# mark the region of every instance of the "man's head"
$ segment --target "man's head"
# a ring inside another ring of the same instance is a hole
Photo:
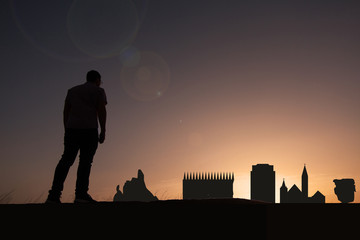
[[[101,75],[99,74],[100,73],[94,70],[92,70],[88,72],[86,76],[87,82],[91,82],[97,84],[95,85],[100,86],[101,82]]]

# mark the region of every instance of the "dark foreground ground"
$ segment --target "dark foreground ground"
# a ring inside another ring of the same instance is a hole
[[[359,239],[360,220],[360,204],[269,204],[240,199],[229,199],[227,200],[174,200],[151,202],[121,202],[117,203],[107,202],[102,202],[94,204],[71,204],[49,205],[44,204],[0,205],[1,223],[1,234],[15,240],[19,237],[30,239],[85,239],[89,237],[93,239],[143,239],[147,238],[156,239],[276,239]]]

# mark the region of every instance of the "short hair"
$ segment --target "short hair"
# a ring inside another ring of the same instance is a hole
[[[101,77],[100,73],[94,70],[92,70],[88,72],[86,76],[87,81],[90,82],[94,82],[98,79],[101,79]]]

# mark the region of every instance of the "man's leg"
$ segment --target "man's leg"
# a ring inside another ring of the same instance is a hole
[[[64,152],[61,159],[60,160],[56,167],[53,181],[51,190],[49,192],[49,198],[53,199],[57,199],[60,198],[62,190],[63,190],[64,183],[67,176],[70,168],[73,164],[75,160],[80,147],[79,146],[78,138],[77,135],[70,131],[66,131],[65,133],[64,142]]]
[[[78,168],[77,172],[76,191],[76,198],[88,197],[87,193],[89,188],[89,179],[93,158],[96,152],[98,145],[98,134],[97,129],[86,130],[83,135],[81,140],[80,149],[80,159]]]

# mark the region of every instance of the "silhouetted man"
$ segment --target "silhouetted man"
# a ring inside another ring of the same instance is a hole
[[[105,139],[106,123],[106,110],[105,106],[107,102],[104,89],[100,88],[101,80],[101,75],[96,71],[93,70],[88,72],[86,77],[87,82],[69,89],[65,100],[65,104],[63,114],[63,120],[65,129],[64,144],[64,151],[62,157],[56,167],[52,186],[47,199],[46,203],[60,203],[60,198],[64,183],[70,168],[73,164],[80,150],[79,163],[77,174],[75,197],[75,203],[82,203],[95,202],[88,193],[89,179],[92,162],[99,143],[103,143]],[[98,133],[98,121],[100,125],[100,136]]]

